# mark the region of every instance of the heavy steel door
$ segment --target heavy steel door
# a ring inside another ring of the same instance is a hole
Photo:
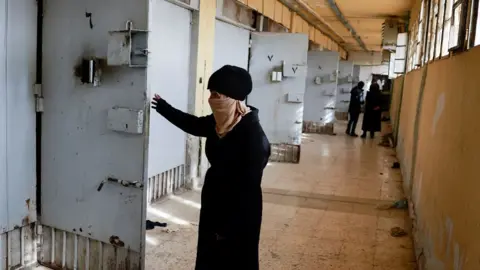
[[[144,251],[145,233],[146,193],[143,185],[147,176],[147,150],[149,102],[147,98],[147,72],[145,68],[124,66],[101,66],[100,85],[96,86],[82,82],[78,75],[82,71],[81,60],[98,59],[99,66],[106,57],[110,31],[124,29],[128,19],[133,23],[133,28],[148,30],[148,1],[114,0],[99,1],[95,0],[45,0],[44,4],[43,29],[43,84],[44,108],[42,134],[41,191],[42,254],[39,259],[44,265],[57,269],[141,269]]]
[[[338,78],[338,86],[336,111],[342,113],[348,112],[348,110],[350,99],[350,92],[353,87],[353,62],[349,61],[340,61],[339,65]]]
[[[150,92],[159,94],[173,106],[183,111],[187,111],[188,107],[190,70],[191,31],[192,11],[163,0],[150,1],[149,9],[151,14],[149,24],[150,33],[149,38],[149,48],[152,52],[149,59],[148,78],[148,88]],[[150,117],[150,130],[148,164],[149,190],[149,202],[154,201],[184,184],[184,166],[186,159],[186,134],[155,112]],[[171,177],[166,177],[167,173]]]
[[[30,225],[36,221],[36,147],[35,121],[36,117],[34,96],[33,92],[36,72],[36,37],[37,25],[36,21],[37,5],[36,0],[0,0],[0,127],[0,270],[26,267],[35,261],[34,250],[34,230]]]
[[[225,65],[233,65],[248,69],[248,60],[250,36],[250,31],[242,28],[237,27],[222,21],[216,19],[215,28],[215,34],[214,57],[213,72]]]
[[[305,83],[307,67],[308,36],[303,34],[273,33],[252,33],[251,57],[249,64],[249,71],[252,77],[253,83],[253,92],[248,96],[247,103],[259,109],[259,114],[261,123],[269,139],[272,144],[287,144],[300,145],[301,141],[303,114],[303,98],[305,91]],[[282,77],[281,81],[272,81],[272,71],[282,71]]]
[[[337,52],[321,51],[308,51],[308,73],[306,83],[305,103],[304,112],[304,121],[323,124],[333,123],[335,120],[335,108],[337,89],[337,74],[339,59],[339,55]]]

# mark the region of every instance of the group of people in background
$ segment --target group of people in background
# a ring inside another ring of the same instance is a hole
[[[362,124],[362,132],[361,138],[366,138],[369,132],[371,138],[374,138],[376,132],[381,131],[381,93],[379,85],[373,81],[364,101],[364,94],[364,89],[365,83],[361,81],[351,90],[351,97],[348,111],[349,117],[346,134],[353,137],[358,137],[355,131],[362,109],[362,105],[364,105],[364,116]]]

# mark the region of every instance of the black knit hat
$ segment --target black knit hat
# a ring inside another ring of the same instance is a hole
[[[226,65],[221,68],[212,74],[208,82],[208,88],[210,91],[214,91],[229,97],[233,99],[243,101],[251,93],[252,89],[252,79],[248,71],[242,68],[236,66]]]

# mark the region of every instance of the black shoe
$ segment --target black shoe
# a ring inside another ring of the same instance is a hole
[[[351,134],[348,134],[352,137],[358,137],[360,136],[354,133]]]
[[[366,134],[362,134],[361,137],[363,139],[365,139],[366,138]]]

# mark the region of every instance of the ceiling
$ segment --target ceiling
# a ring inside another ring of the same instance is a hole
[[[359,39],[364,43],[367,51],[381,51],[382,46],[382,26],[386,19],[392,19],[401,21],[405,21],[412,6],[415,0],[336,0],[334,1],[346,20],[357,34],[357,39],[353,35],[337,16],[329,5],[328,0],[305,0],[306,4],[311,7],[313,11],[329,25],[328,29],[333,38],[337,41],[348,51],[364,51],[363,47],[359,43]],[[325,30],[325,24],[318,27]]]

